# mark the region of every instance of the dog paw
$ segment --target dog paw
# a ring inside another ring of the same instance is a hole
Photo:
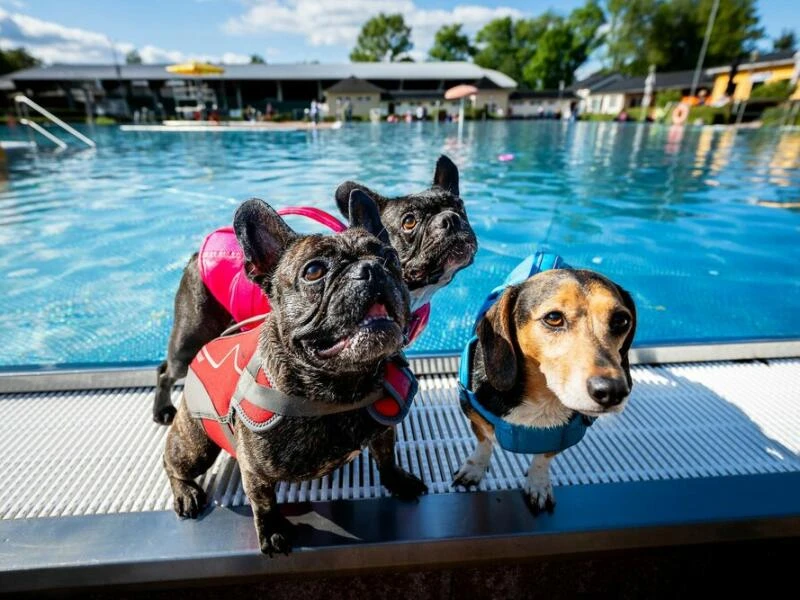
[[[552,513],[555,506],[555,501],[552,486],[548,479],[547,481],[538,481],[528,478],[523,488],[526,503],[533,514],[537,515],[545,511]]]
[[[263,554],[272,557],[277,554],[283,554],[288,556],[292,550],[291,540],[292,536],[292,524],[275,510],[275,515],[272,514],[257,527],[260,549]]]
[[[454,487],[461,486],[467,489],[478,485],[485,474],[487,467],[485,466],[480,466],[470,459],[469,458],[454,475],[454,478],[451,485]]]
[[[194,482],[178,481],[173,481],[173,508],[180,518],[196,518],[204,508],[207,502],[206,492],[199,485]]]
[[[421,495],[425,494],[429,491],[427,485],[414,475],[403,470],[396,466],[391,469],[380,473],[381,483],[389,492],[403,500],[415,500]]]
[[[177,411],[175,407],[171,405],[155,409],[154,408],[153,417],[153,421],[161,425],[170,425],[175,417]]]

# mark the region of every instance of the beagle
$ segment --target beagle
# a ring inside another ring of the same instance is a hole
[[[636,330],[636,309],[631,295],[608,279],[592,271],[558,268],[539,272],[518,284],[507,287],[476,325],[476,341],[462,358],[462,408],[477,439],[477,448],[455,474],[453,484],[467,487],[479,484],[488,467],[495,442],[512,451],[531,452],[507,447],[496,433],[509,427],[523,434],[541,432],[548,436],[556,427],[568,428],[578,418],[589,424],[597,415],[622,412],[632,387],[628,355]],[[555,505],[549,470],[550,462],[559,451],[577,442],[583,435],[584,427],[579,436],[566,444],[534,453],[524,486],[527,502],[534,513],[552,509]]]

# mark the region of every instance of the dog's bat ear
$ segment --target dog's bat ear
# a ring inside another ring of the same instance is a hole
[[[262,200],[256,198],[252,198],[241,204],[234,215],[234,231],[245,256],[245,269],[249,278],[259,285],[264,285],[270,278],[280,258],[288,246],[297,236],[272,207]]]
[[[433,181],[433,187],[439,187],[456,196],[460,196],[459,191],[459,174],[458,169],[454,163],[445,155],[441,155],[437,161]]]
[[[492,306],[477,326],[477,335],[480,341],[484,359],[484,364],[486,375],[490,384],[499,391],[508,391],[514,386],[517,380],[518,372],[517,359],[515,351],[515,340],[513,320],[514,309],[519,291],[517,287],[509,287],[503,293],[496,303]]]
[[[380,241],[386,245],[390,245],[389,236],[381,220],[379,211],[376,204],[371,197],[359,189],[353,189],[350,194],[349,199],[349,218],[351,227],[362,227],[377,237]]]
[[[637,323],[637,315],[635,303],[630,293],[625,290],[621,287],[615,284],[618,292],[622,298],[624,306],[631,312],[631,324],[630,329],[626,337],[620,350],[621,360],[621,364],[625,372],[627,382],[630,388],[632,388],[632,380],[630,371],[629,352],[635,335]]]
[[[350,197],[353,190],[359,190],[363,192],[372,199],[378,207],[379,211],[382,211],[386,203],[386,199],[380,196],[365,186],[355,182],[347,181],[339,185],[335,193],[335,199],[338,209],[347,220],[351,220],[350,211]]]

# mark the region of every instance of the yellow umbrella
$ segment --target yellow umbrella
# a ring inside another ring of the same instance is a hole
[[[224,68],[208,63],[193,61],[172,65],[166,67],[167,72],[184,75],[215,75],[224,73]]]

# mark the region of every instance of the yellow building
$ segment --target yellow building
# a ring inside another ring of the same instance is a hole
[[[783,51],[764,55],[760,57],[756,57],[749,62],[741,64],[737,67],[733,80],[735,86],[731,99],[735,101],[745,101],[750,99],[751,93],[755,87],[780,81],[794,79],[797,83],[797,73],[799,58],[791,51]],[[707,73],[715,77],[711,95],[712,105],[724,101],[727,94],[732,66],[726,66],[707,69]],[[791,97],[792,100],[800,100],[800,88],[796,87]]]

